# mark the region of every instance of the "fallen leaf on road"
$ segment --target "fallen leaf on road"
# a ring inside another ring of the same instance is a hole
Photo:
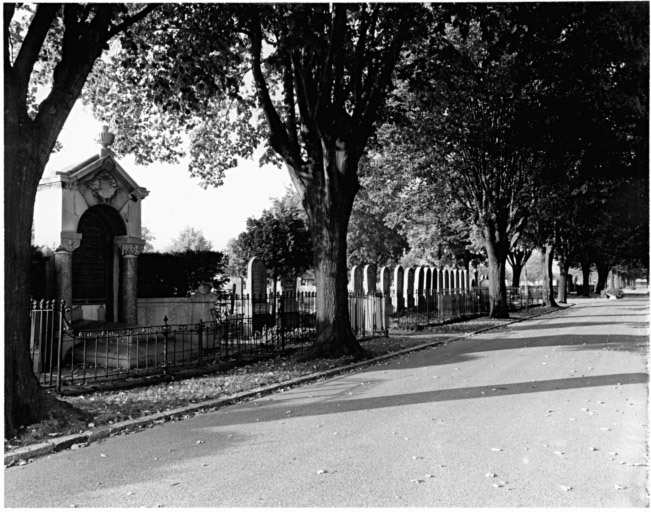
[[[559,455],[564,455],[564,452],[560,451],[555,451],[552,453]]]
[[[180,482],[177,482],[170,484],[170,486],[175,486],[180,485]]]
[[[426,476],[425,474],[426,478],[434,478],[434,476],[430,474],[426,474]]]
[[[317,470],[316,474],[320,474],[319,475],[328,473],[328,471],[323,469],[319,469],[321,470]]]
[[[626,486],[621,485],[617,484],[615,484],[615,488],[618,490],[622,490],[626,489]]]
[[[127,496],[130,496],[134,494],[134,492],[127,492]]]
[[[196,443],[197,445],[202,444],[203,444],[206,442],[202,440],[197,440]]]
[[[492,484],[493,487],[498,488],[502,488],[503,486],[503,484],[499,483],[496,483]]]
[[[560,486],[561,490],[566,491],[566,492],[569,491],[573,490],[573,488],[569,486],[561,486],[563,485]]]
[[[412,479],[411,482],[414,483],[421,483],[424,481],[422,480],[416,479]]]
[[[488,474],[487,472],[485,476],[489,478],[493,478],[497,476],[496,474],[492,473],[489,472]]]
[[[491,448],[491,451],[497,452],[501,452],[503,450],[500,448]]]
[[[597,448],[591,446],[590,448],[589,446],[589,450],[592,451],[597,451]]]
[[[415,460],[421,460],[425,457],[419,456],[412,456],[412,459]]]

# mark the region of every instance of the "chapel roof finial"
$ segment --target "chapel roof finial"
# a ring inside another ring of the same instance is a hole
[[[102,131],[98,135],[96,142],[101,146],[100,151],[100,158],[114,153],[108,148],[114,141],[115,135],[109,131],[109,125],[102,125]]]

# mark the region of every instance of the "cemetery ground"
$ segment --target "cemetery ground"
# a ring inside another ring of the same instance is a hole
[[[280,385],[281,389],[200,414],[188,413],[188,419],[142,429],[140,433],[107,437],[84,448],[49,455],[5,469],[5,506],[31,507],[244,506],[483,506],[487,507],[536,506],[624,507],[648,505],[648,296],[629,294],[621,301],[573,299],[573,307],[467,337],[458,337],[456,332],[421,332],[379,340],[398,344],[384,348],[390,352],[432,340],[432,346],[368,364],[355,372],[342,366],[340,375],[300,386]],[[114,392],[114,403],[124,403],[132,392],[145,393],[145,389]],[[275,369],[295,366],[291,357],[275,362]],[[231,372],[232,383],[249,372],[242,367]],[[312,372],[339,362],[310,363]],[[174,408],[181,399],[175,397],[168,405]],[[466,330],[459,324],[445,328]]]

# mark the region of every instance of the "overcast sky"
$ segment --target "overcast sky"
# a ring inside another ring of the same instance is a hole
[[[205,190],[199,186],[199,180],[190,177],[186,162],[178,165],[156,164],[149,166],[136,166],[131,156],[119,160],[120,164],[139,185],[149,190],[151,194],[142,202],[142,224],[148,228],[156,238],[152,243],[157,250],[164,250],[186,225],[200,229],[216,250],[223,250],[228,240],[235,237],[245,229],[245,222],[248,217],[261,215],[262,210],[270,206],[270,199],[283,196],[286,189],[291,183],[287,170],[268,166],[260,168],[256,162],[250,161],[228,172],[221,187]],[[50,158],[46,171],[55,171],[83,160],[98,150],[95,140],[101,129],[101,123],[95,120],[78,102],[71,114],[59,138],[64,148]]]

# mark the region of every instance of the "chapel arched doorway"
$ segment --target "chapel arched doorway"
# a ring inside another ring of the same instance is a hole
[[[120,266],[120,259],[115,249],[115,237],[127,234],[126,226],[120,215],[113,207],[101,204],[92,206],[86,210],[79,220],[77,231],[82,236],[79,248],[73,252],[72,263],[72,294],[73,304],[84,305],[95,305],[104,310],[104,321],[112,322],[117,319],[117,303]]]

